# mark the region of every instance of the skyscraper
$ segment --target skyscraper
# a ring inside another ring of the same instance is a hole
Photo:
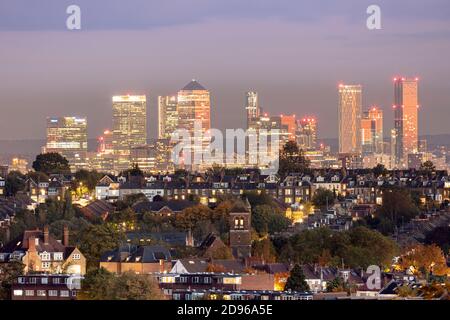
[[[339,153],[350,154],[361,154],[361,124],[362,102],[362,85],[349,85],[339,84],[339,102],[338,115],[339,137]]]
[[[257,120],[260,116],[260,112],[261,112],[259,104],[258,93],[253,91],[248,91],[250,92],[246,92],[246,102],[245,106],[247,117],[247,128],[251,128],[251,123]]]
[[[146,144],[147,136],[146,113],[146,95],[126,95],[122,96],[114,96],[112,100],[113,102],[113,144],[115,160],[115,170],[124,170],[130,167],[130,153],[132,148],[135,147]]]
[[[47,120],[47,141],[44,149],[47,153],[52,152],[59,153],[68,160],[72,170],[76,170],[79,167],[85,166],[86,155],[87,151],[87,119],[78,117],[49,117]]]
[[[292,141],[295,141],[296,134],[297,128],[296,116],[294,115],[282,115],[280,116],[281,122],[281,126],[286,130],[288,135],[288,139]]]
[[[210,143],[209,132],[211,127],[210,112],[210,94],[208,90],[203,87],[200,83],[195,80],[194,79],[178,92],[177,104],[178,116],[178,129],[183,129],[190,133],[191,137],[192,147],[190,150],[191,154],[191,164],[194,164],[193,161],[194,154],[202,152],[199,147],[204,148]],[[196,126],[200,132],[195,132]]]
[[[396,150],[395,151],[396,159],[395,159],[397,166],[406,166],[407,164],[408,154],[413,154],[418,152],[418,110],[419,106],[418,99],[418,78],[413,79],[409,79],[402,77],[394,78],[394,106],[395,128],[397,132]]]
[[[374,153],[383,153],[383,112],[376,107],[372,107],[367,111],[365,112],[361,121],[361,135],[362,149],[365,154]]]
[[[170,139],[173,132],[177,129],[178,123],[177,98],[177,96],[158,96],[158,135],[159,139]]]
[[[298,123],[297,138],[297,142],[300,147],[305,150],[312,150],[316,148],[317,138],[317,122],[314,117],[306,116],[299,120]]]

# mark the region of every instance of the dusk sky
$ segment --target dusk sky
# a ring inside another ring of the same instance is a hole
[[[337,138],[337,87],[340,82],[362,84],[365,109],[374,104],[381,106],[385,113],[385,134],[393,125],[393,91],[392,78],[396,75],[420,77],[420,134],[450,133],[450,1],[446,0],[161,0],[38,0],[0,0],[0,140],[10,139],[45,138],[45,116],[79,115],[88,117],[89,137],[96,137],[106,128],[111,128],[111,95],[126,93],[146,94],[148,98],[149,134],[155,138],[157,130],[157,96],[175,93],[194,77],[212,93],[212,126],[219,128],[245,127],[244,92],[250,90],[258,90],[264,111],[275,114],[315,115],[319,121],[319,137]],[[80,5],[82,15],[82,29],[77,31],[66,30],[66,8],[72,4]],[[372,4],[380,5],[382,12],[382,30],[367,30],[367,7]]]

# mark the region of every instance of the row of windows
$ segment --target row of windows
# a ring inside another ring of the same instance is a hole
[[[52,297],[76,297],[77,293],[75,290],[70,292],[69,290],[27,290],[17,289],[13,291],[13,295],[15,296],[38,297],[47,297],[45,296]]]
[[[32,284],[36,284],[38,283],[38,279],[40,280],[39,283],[45,285],[45,284],[49,284],[49,278],[45,277],[19,277],[18,279],[18,283],[21,284],[26,284],[24,283]],[[50,278],[52,284],[66,284],[68,278],[58,277],[52,277],[54,278]]]

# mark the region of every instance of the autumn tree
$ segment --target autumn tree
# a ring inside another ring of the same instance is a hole
[[[431,274],[433,275],[440,276],[447,275],[449,271],[447,267],[446,259],[441,249],[436,245],[422,245],[420,244],[416,246],[408,249],[401,257],[399,263],[401,268],[405,270],[410,269],[413,273],[427,277]]]

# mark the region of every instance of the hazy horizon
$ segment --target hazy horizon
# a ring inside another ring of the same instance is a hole
[[[393,125],[392,103],[393,99],[392,76],[420,77],[419,94],[421,107],[419,115],[420,135],[450,133],[448,129],[450,90],[450,41],[450,2],[443,0],[423,1],[419,0],[377,1],[382,11],[382,30],[369,31],[366,27],[366,8],[373,2],[364,0],[322,1],[257,0],[237,1],[182,0],[150,1],[139,0],[123,1],[75,1],[82,9],[82,29],[78,32],[65,30],[66,9],[73,1],[44,0],[34,4],[23,0],[10,1],[0,0],[0,57],[3,80],[0,85],[0,140],[45,139],[46,116],[86,116],[88,120],[88,135],[92,139],[111,126],[112,107],[111,98],[115,94],[134,93],[147,94],[149,137],[154,138],[157,132],[157,96],[175,93],[194,77],[210,91],[212,99],[211,108],[212,126],[218,129],[245,127],[244,91],[254,90],[259,92],[262,108],[272,114],[316,115],[319,122],[319,138],[337,138],[337,124],[338,82],[363,84],[364,110],[375,103],[385,111],[385,135]]]

